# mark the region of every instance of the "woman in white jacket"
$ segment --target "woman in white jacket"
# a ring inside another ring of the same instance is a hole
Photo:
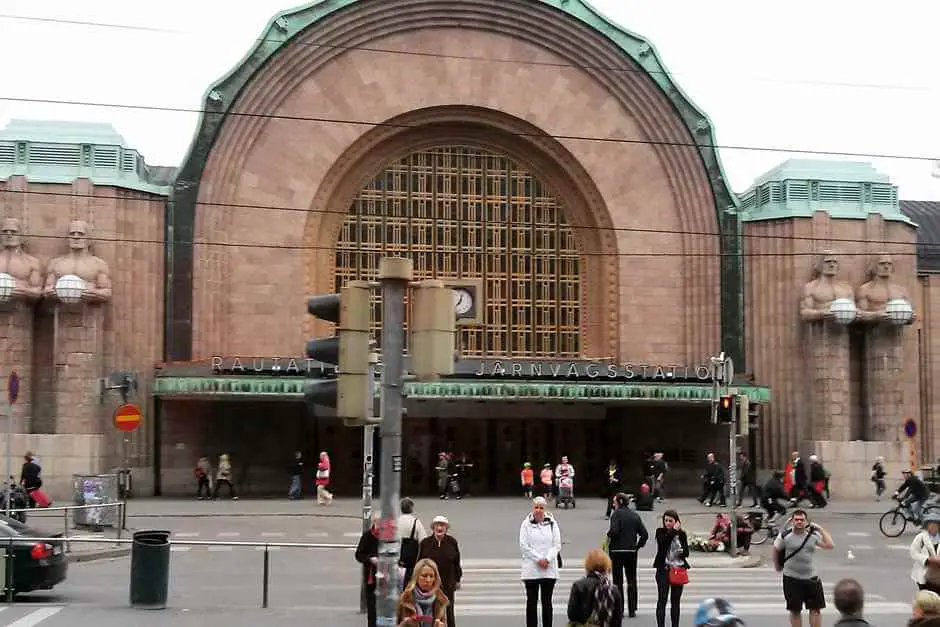
[[[552,603],[553,590],[559,575],[558,562],[561,549],[561,536],[559,526],[552,516],[546,512],[546,500],[540,496],[533,500],[533,510],[522,522],[519,535],[519,541],[522,558],[522,578],[526,594],[526,627],[538,627],[538,605],[541,597],[542,619],[542,627],[552,627],[553,608]]]
[[[924,517],[925,529],[916,535],[910,547],[910,556],[913,562],[911,577],[920,590],[929,590],[940,594],[940,586],[937,582],[940,577],[940,514],[929,512]],[[928,569],[934,571],[938,574],[928,578]]]

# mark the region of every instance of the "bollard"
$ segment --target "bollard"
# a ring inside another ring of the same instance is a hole
[[[269,548],[267,543],[264,548],[263,561],[263,579],[262,602],[262,608],[267,609],[269,605]]]
[[[6,592],[6,600],[8,604],[14,603],[15,591],[13,572],[14,564],[13,537],[10,537],[6,550],[5,560],[6,560],[5,584]]]

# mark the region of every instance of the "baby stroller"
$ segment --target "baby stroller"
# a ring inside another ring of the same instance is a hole
[[[555,503],[556,508],[562,505],[568,510],[569,506],[576,509],[576,503],[574,495],[574,482],[572,477],[566,475],[559,478],[558,483],[558,496]]]

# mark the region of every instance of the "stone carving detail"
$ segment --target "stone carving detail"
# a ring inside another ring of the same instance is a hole
[[[9,298],[30,301],[38,299],[42,292],[41,262],[35,257],[26,253],[22,246],[20,223],[18,219],[12,218],[5,218],[0,226],[0,239],[2,239],[2,251],[0,251],[0,272],[12,276],[14,283]]]
[[[56,283],[62,276],[73,275],[84,280],[85,284],[80,300],[87,303],[99,303],[109,301],[112,295],[112,287],[108,265],[101,259],[93,255],[89,249],[89,226],[83,221],[72,221],[69,226],[69,243],[70,251],[66,254],[51,260],[48,267],[44,290],[44,296],[57,300]]]
[[[901,285],[893,281],[894,265],[892,258],[886,254],[881,254],[871,265],[868,273],[869,281],[859,287],[858,294],[859,319],[864,322],[876,324],[884,322],[898,324],[910,324],[914,319],[914,314],[910,312],[910,317],[904,320],[898,317],[898,312],[888,312],[888,304],[892,301],[904,301],[910,305],[910,298],[906,289]]]
[[[803,289],[800,305],[800,316],[804,322],[814,322],[824,320],[836,320],[838,312],[833,311],[832,303],[839,299],[851,301],[853,308],[855,303],[854,291],[850,284],[837,278],[840,268],[838,259],[833,251],[824,251],[814,266],[813,280],[806,284]]]

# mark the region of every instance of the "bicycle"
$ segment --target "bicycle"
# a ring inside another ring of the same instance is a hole
[[[911,511],[910,506],[906,504],[898,497],[894,495],[893,499],[899,504],[897,506],[882,515],[879,521],[879,529],[884,536],[891,538],[895,538],[901,536],[905,531],[908,523],[919,526],[924,516],[929,512],[935,510],[940,510],[938,504],[924,503],[920,517],[915,517]]]
[[[751,545],[760,545],[766,542],[768,539],[773,540],[779,535],[779,529],[774,521],[767,519],[765,522],[765,517],[763,512],[755,511],[750,511],[745,514],[745,518],[749,521],[753,529],[751,540]]]

